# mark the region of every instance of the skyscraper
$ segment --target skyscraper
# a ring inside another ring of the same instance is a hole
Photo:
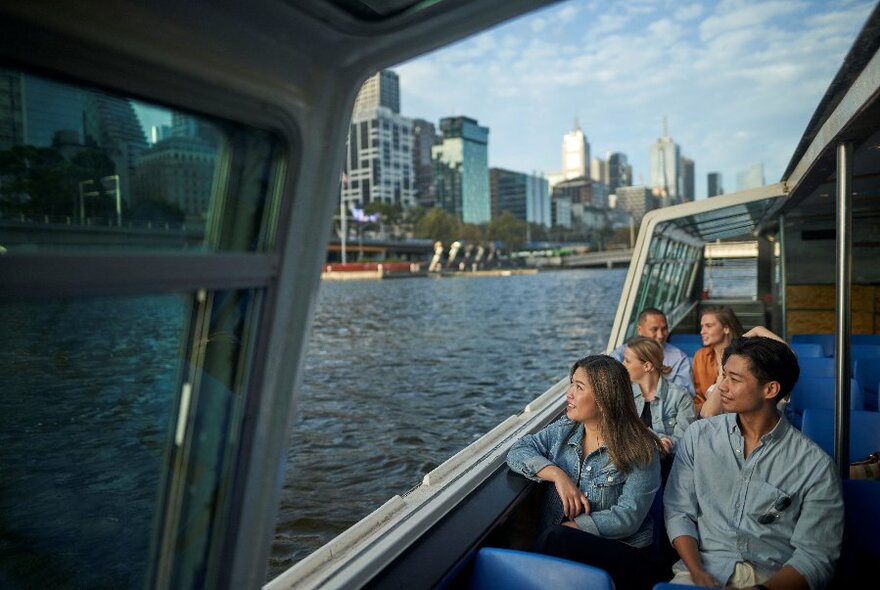
[[[682,202],[690,202],[695,200],[695,165],[693,160],[686,157],[681,157],[681,164],[682,186]]]
[[[711,172],[707,174],[707,196],[710,197],[716,196],[724,194],[724,191],[722,183],[722,174],[719,172]]]
[[[621,153],[615,152],[608,155],[608,180],[609,190],[612,194],[618,187],[625,186],[631,186],[633,181],[632,174],[632,168],[628,161],[627,156]]]
[[[405,208],[414,206],[416,191],[413,164],[413,120],[399,115],[399,84],[397,74],[391,71],[382,71],[366,80],[356,100],[349,132],[345,170],[347,181],[343,183],[342,198],[347,209],[353,206],[363,207],[372,202],[398,204]]]
[[[480,224],[489,222],[491,218],[491,209],[488,167],[488,141],[489,129],[478,125],[477,121],[467,117],[460,116],[441,119],[440,124],[442,142],[432,147],[432,156],[434,163],[434,188],[435,206],[441,207],[466,223]]]
[[[414,119],[413,124],[414,139],[413,144],[413,155],[416,197],[419,205],[425,208],[430,208],[434,206],[432,147],[438,140],[434,124],[422,119]]]
[[[641,220],[645,213],[656,208],[657,201],[651,190],[641,184],[637,186],[619,187],[616,191],[616,208],[630,213],[633,217],[635,224],[640,224]]]
[[[562,171],[564,179],[569,179],[581,177],[589,177],[591,160],[589,143],[584,133],[581,129],[576,117],[573,130],[563,136],[562,151],[562,159],[563,167]]]
[[[760,187],[765,185],[764,168],[763,163],[755,163],[748,167],[747,169],[739,171],[737,175],[737,191]]]
[[[665,116],[663,122],[663,135],[650,147],[650,172],[651,192],[658,199],[663,207],[681,202],[681,189],[680,148],[668,135]]]
[[[547,181],[543,177],[497,168],[491,168],[489,172],[492,207],[492,218],[498,217],[503,211],[508,211],[521,220],[550,227],[551,223],[551,204]]]
[[[379,107],[386,107],[393,113],[400,114],[400,101],[399,78],[395,71],[389,70],[383,70],[368,78],[363,84],[356,98],[353,110],[355,114],[364,111],[371,112]]]

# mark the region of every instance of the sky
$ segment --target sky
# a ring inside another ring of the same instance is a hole
[[[725,193],[736,190],[736,173],[756,163],[764,163],[766,183],[779,181],[808,123],[874,4],[863,0],[731,0],[687,2],[672,0],[571,0],[526,15],[456,44],[393,67],[401,79],[401,114],[438,123],[441,117],[465,115],[489,127],[489,165],[529,173],[549,173],[561,169],[561,139],[578,120],[590,143],[593,158],[615,151],[625,153],[633,167],[634,183],[649,183],[649,148],[662,134],[662,119],[666,116],[669,134],[680,146],[682,155],[695,160],[697,199],[707,196],[707,172],[721,171]]]

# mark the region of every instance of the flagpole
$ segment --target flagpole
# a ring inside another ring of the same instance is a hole
[[[347,232],[347,217],[344,202],[340,194],[340,208],[341,230],[341,262],[345,265],[347,262],[346,244]]]

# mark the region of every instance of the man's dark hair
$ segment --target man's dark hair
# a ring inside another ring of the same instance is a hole
[[[647,317],[653,315],[659,315],[665,318],[665,314],[660,310],[656,308],[652,307],[648,307],[641,311],[638,317],[638,324],[642,324]]]
[[[774,380],[780,384],[780,393],[776,396],[776,401],[789,394],[798,380],[800,371],[798,361],[796,356],[788,345],[775,339],[764,337],[740,337],[733,340],[723,353],[722,366],[732,354],[744,357],[748,360],[750,370],[761,385]]]

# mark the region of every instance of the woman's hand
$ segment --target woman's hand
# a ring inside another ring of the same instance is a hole
[[[661,452],[668,455],[672,452],[673,444],[672,440],[668,437],[664,436],[660,437],[661,448]]]
[[[572,519],[582,512],[590,513],[590,507],[586,496],[573,482],[566,472],[557,466],[550,465],[537,472],[539,478],[553,483],[561,501],[563,508],[563,512],[566,518]]]

